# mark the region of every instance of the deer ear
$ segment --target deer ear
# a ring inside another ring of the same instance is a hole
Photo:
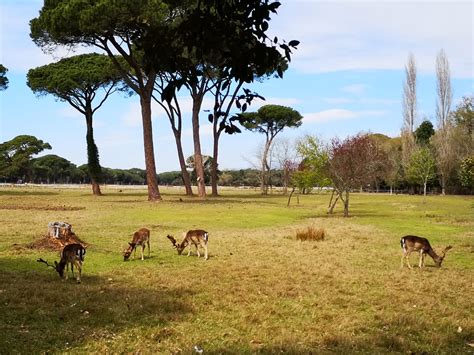
[[[133,246],[133,244],[131,242],[127,243],[131,246]]]

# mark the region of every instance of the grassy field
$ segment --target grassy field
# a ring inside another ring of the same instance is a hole
[[[269,353],[444,353],[449,354],[474,353],[474,197],[430,196],[424,202],[421,196],[353,194],[350,208],[351,218],[343,218],[340,205],[333,217],[325,214],[330,195],[316,194],[300,197],[300,204],[286,207],[287,197],[276,194],[264,198],[254,191],[227,190],[221,196],[203,202],[196,198],[187,198],[173,190],[163,190],[164,202],[149,204],[145,190],[105,189],[103,197],[92,197],[88,189],[0,188],[0,353],[193,353],[194,345],[204,349],[204,354]],[[60,280],[57,274],[35,259],[59,260],[58,253],[25,247],[46,233],[49,221],[65,221],[71,223],[76,234],[90,244],[85,259],[82,284]],[[449,244],[453,246],[441,268],[435,268],[429,256],[425,269],[400,269],[400,237],[406,234],[426,236],[437,250]],[[196,257],[178,256],[165,235],[172,234],[179,238],[184,230],[204,228],[210,233],[208,262]],[[151,229],[151,258],[124,262],[121,254],[133,232],[142,226]],[[309,226],[325,229],[326,239],[319,242],[296,241],[296,232]]]

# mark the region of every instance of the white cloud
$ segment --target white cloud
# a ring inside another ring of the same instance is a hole
[[[470,77],[474,76],[472,51],[473,35],[473,2],[464,0],[444,1],[358,1],[328,1],[318,0],[310,1],[294,0],[283,3],[279,10],[279,14],[272,19],[271,30],[280,38],[301,40],[300,44],[293,56],[291,67],[307,73],[316,73],[349,70],[402,69],[410,52],[415,55],[420,71],[433,73],[436,54],[443,47],[448,56],[454,77]]]
[[[330,122],[344,120],[348,120],[366,117],[381,116],[385,115],[387,113],[384,111],[377,111],[373,110],[361,111],[354,111],[343,109],[331,109],[313,113],[309,113],[303,114],[303,122],[308,123],[312,123],[319,122],[317,123],[326,122]]]

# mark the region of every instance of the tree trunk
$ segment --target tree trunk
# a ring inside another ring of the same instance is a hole
[[[344,200],[343,199],[344,205],[344,217],[348,217],[349,215],[349,190],[346,190],[345,192],[346,196]]]
[[[140,98],[142,117],[145,156],[146,176],[148,191],[148,201],[155,201],[162,199],[160,194],[157,182],[156,170],[154,153],[152,129],[151,112],[151,95],[142,94]]]
[[[212,194],[213,198],[218,196],[218,151],[219,137],[219,133],[215,131],[215,127],[214,129],[213,150],[213,158],[211,162],[211,182]]]
[[[287,207],[289,207],[292,196],[295,190],[295,187],[293,187],[289,195],[288,201],[287,203]]]
[[[340,197],[340,193],[338,191],[336,197],[333,202],[333,200],[334,190],[328,207],[328,214],[333,214],[333,210],[334,210],[336,204]]]
[[[202,95],[194,95],[193,98],[192,121],[193,130],[194,152],[194,162],[197,176],[198,196],[203,199],[207,198],[206,197],[205,182],[205,177],[203,164],[200,141],[199,124],[199,114],[202,101]]]
[[[89,176],[90,176],[93,195],[99,196],[102,195],[99,184],[101,181],[101,166],[100,166],[98,149],[95,143],[93,135],[93,115],[92,110],[88,109],[86,113],[86,123],[87,129],[86,138],[87,148],[88,166]]]
[[[268,175],[267,166],[268,166],[267,162],[267,158],[271,143],[271,142],[272,141],[267,138],[262,156],[261,167],[261,190],[262,194],[267,195],[268,193]]]
[[[180,132],[176,130],[173,127],[173,132],[174,132],[177,150],[181,171],[184,186],[185,186],[186,195],[188,196],[192,196],[193,194],[191,184],[191,179],[189,174],[186,168],[186,163],[183,151],[181,140]]]

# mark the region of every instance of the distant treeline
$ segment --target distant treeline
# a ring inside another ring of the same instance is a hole
[[[26,169],[5,169],[0,172],[0,182],[7,183],[15,183],[60,184],[89,184],[90,181],[87,164],[77,166],[66,159],[56,155],[51,154],[36,158],[31,159]],[[125,169],[117,169],[102,167],[102,184],[108,184],[131,185],[146,185],[146,170],[137,168]],[[223,186],[259,186],[259,171],[254,169],[242,169],[238,170],[225,170],[219,172],[219,183]],[[157,174],[158,181],[162,185],[179,186],[183,185],[182,176],[180,171],[171,171]],[[276,186],[281,186],[281,172],[275,172],[272,183]]]

